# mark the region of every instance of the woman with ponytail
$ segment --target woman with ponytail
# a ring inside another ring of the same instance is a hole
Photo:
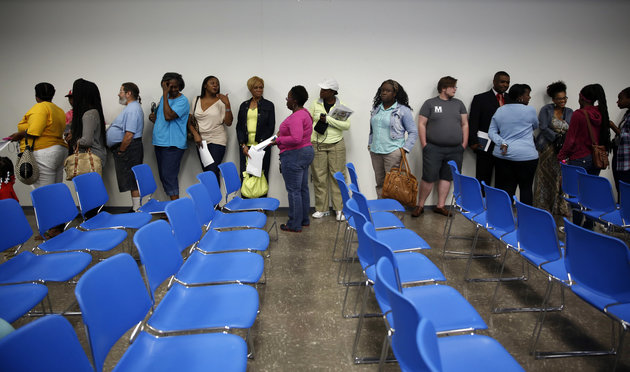
[[[558,155],[558,160],[568,162],[568,164],[584,167],[589,174],[599,175],[600,169],[594,166],[592,158],[592,145],[595,143],[605,146],[607,150],[610,150],[610,131],[609,116],[605,92],[600,84],[590,84],[581,89],[578,101],[581,109],[575,111],[572,115],[564,144]],[[591,133],[589,133],[589,121],[590,123]]]

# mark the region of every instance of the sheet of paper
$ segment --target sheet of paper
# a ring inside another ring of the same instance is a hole
[[[247,163],[246,172],[256,177],[260,177],[262,173],[262,169],[263,159],[265,154],[265,150],[259,150],[255,149],[255,146],[252,146],[247,154],[251,157],[247,159]]]
[[[0,151],[4,150],[11,142],[12,141],[6,140],[0,140]]]
[[[206,167],[209,165],[214,163],[214,161],[211,155],[207,146],[207,142],[204,140],[202,140],[202,146],[197,148],[199,149],[200,158],[204,167]]]
[[[491,142],[491,140],[490,140],[487,132],[479,131],[477,132],[478,140],[478,141],[480,145],[483,149],[483,151],[487,152],[490,146]]]
[[[352,115],[353,111],[349,108],[343,105],[339,105],[334,108],[329,114],[329,115],[335,119],[344,121],[346,120]]]
[[[277,138],[277,136],[275,135],[263,141],[257,145],[251,147],[250,152],[251,150],[252,149],[256,149],[254,150],[260,151],[264,150],[271,142]]]

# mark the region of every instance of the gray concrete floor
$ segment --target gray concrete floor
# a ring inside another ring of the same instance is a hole
[[[377,371],[376,365],[352,365],[351,350],[357,323],[357,319],[345,319],[340,315],[345,288],[336,282],[338,264],[330,260],[338,224],[332,216],[314,221],[300,233],[280,232],[279,241],[271,243],[271,258],[266,260],[267,284],[260,288],[261,300],[260,313],[253,333],[256,357],[248,362],[248,371]],[[446,218],[427,210],[420,218],[411,218],[407,212],[403,220],[406,226],[421,235],[434,249],[423,252],[440,267],[448,279],[448,284],[458,289],[479,312],[490,328],[480,333],[496,338],[527,371],[603,371],[612,369],[613,356],[605,356],[536,360],[528,354],[529,341],[537,315],[533,313],[492,314],[489,306],[496,283],[467,283],[463,280],[466,259],[442,259],[441,255],[444,239],[442,232]],[[560,313],[549,313],[539,346],[541,350],[607,349],[611,344],[611,320],[567,291],[566,296],[566,309]],[[510,306],[521,305],[537,305],[541,300],[546,283],[546,278],[531,267],[528,281],[503,284],[500,289],[501,304]],[[370,318],[365,320],[365,326],[359,349],[360,355],[375,355],[379,353],[385,329],[381,318]],[[54,310],[59,311],[73,304],[75,288],[69,284],[49,285]],[[476,277],[493,276],[499,262],[495,259],[473,260],[471,274]],[[126,339],[121,339],[113,349],[106,363],[106,370],[111,370],[128,345]],[[453,230],[458,235],[473,236],[473,226],[460,216],[456,216]],[[70,319],[86,351],[88,347],[82,322],[79,316],[71,316]],[[513,254],[507,260],[506,275],[520,272],[521,260]],[[630,370],[630,349],[626,346],[622,352],[622,363],[617,370]],[[470,240],[450,240],[448,249],[467,250]],[[122,246],[111,252],[95,254],[93,263],[122,251]],[[495,242],[479,242],[480,251],[491,252],[495,249]],[[30,322],[33,318],[23,317],[12,325],[18,327]],[[286,210],[278,212],[278,223],[286,221]],[[400,370],[395,362],[386,365],[386,371]],[[358,264],[354,264],[354,278],[359,277]],[[26,211],[35,230],[32,211]],[[375,300],[368,305],[376,311]],[[32,238],[25,247],[34,247]],[[353,297],[358,288],[352,288],[350,293]],[[553,297],[559,299],[559,291]],[[480,237],[490,237],[484,233]]]

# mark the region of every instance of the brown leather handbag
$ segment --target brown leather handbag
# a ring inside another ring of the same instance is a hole
[[[399,201],[401,204],[412,207],[416,205],[418,190],[418,182],[415,176],[412,175],[406,158],[406,152],[401,148],[402,156],[399,168],[394,167],[386,174],[383,186],[382,193],[383,198],[390,198]]]
[[[589,116],[587,111],[583,109],[586,119],[589,133],[592,143],[592,159],[594,167],[600,169],[605,169],[609,167],[609,162],[608,153],[605,146],[599,144],[595,141],[593,136],[592,129]]]

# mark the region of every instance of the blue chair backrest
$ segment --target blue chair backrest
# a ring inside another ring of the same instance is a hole
[[[355,187],[357,191],[360,191],[359,186],[358,180],[358,176],[354,164],[350,162],[349,161],[346,165],[350,178],[351,182]]]
[[[212,219],[214,215],[215,210],[209,193],[207,187],[200,183],[193,185],[189,186],[186,190],[188,194],[193,201],[196,215],[201,225],[208,225]]]
[[[439,351],[438,340],[436,335],[436,331],[432,323],[427,319],[421,319],[417,331],[417,337],[416,337],[420,354],[429,371],[434,372],[438,372],[442,371],[441,361]]]
[[[347,201],[350,200],[350,193],[347,185],[345,181],[345,178],[341,172],[337,172],[333,175],[338,184],[342,198],[342,200],[344,207],[344,215],[350,215],[350,213],[346,208]]]
[[[31,237],[33,233],[29,223],[24,213],[22,208],[16,200],[12,199],[0,200],[0,216],[2,216],[2,223],[0,223],[0,235],[3,239],[0,239],[0,252],[4,251],[10,248],[23,244]]]
[[[622,181],[619,181],[620,206],[621,207],[620,212],[621,212],[622,220],[624,225],[630,225],[630,184],[626,183]]]
[[[85,213],[96,208],[98,208],[104,205],[108,202],[109,198],[106,188],[102,179],[101,175],[95,172],[91,172],[89,173],[83,174],[73,178],[73,182],[79,203],[79,206],[82,214],[85,218]]]
[[[42,186],[31,191],[31,197],[37,221],[39,233],[44,237],[46,231],[56,226],[70,222],[78,215],[78,211],[68,187],[62,183],[56,183],[50,185]]]
[[[461,189],[459,176],[460,174],[458,167],[455,161],[451,160],[447,163],[449,166],[452,174],[453,182],[453,193],[456,198],[458,198],[461,194]]]
[[[0,364],[3,371],[38,371],[61,372],[71,371],[81,372],[94,371],[85,353],[71,324],[61,315],[51,314],[24,325],[0,340]]]
[[[527,205],[519,201],[514,197],[517,213],[517,233],[518,247],[526,251],[534,253],[539,256],[543,257],[548,261],[553,261],[562,258],[562,253],[556,231],[556,226],[554,218],[548,211]]]
[[[405,296],[384,280],[380,281],[386,289],[394,320],[395,327],[395,331],[392,337],[392,348],[402,370],[405,371],[424,371],[429,370],[420,354],[416,338],[417,328],[422,318],[418,310]],[[387,263],[383,260],[380,260],[376,268],[378,281],[379,275],[385,276],[384,267]]]
[[[561,186],[564,193],[570,196],[574,197],[578,195],[578,186],[577,173],[587,173],[585,169],[581,167],[561,163],[561,168],[562,182]]]
[[[226,162],[218,165],[221,175],[224,180],[225,185],[226,189],[226,203],[228,195],[240,190],[241,186],[240,176],[234,163],[232,162]]]
[[[141,198],[152,194],[156,191],[157,187],[151,168],[148,164],[140,164],[132,167],[132,168],[136,181]]]
[[[365,217],[367,221],[372,222],[371,213],[370,213],[367,199],[364,195],[357,191],[353,192],[352,197],[356,202],[359,209],[359,212]]]
[[[482,180],[482,183],[485,189],[486,200],[486,217],[487,227],[494,227],[501,230],[509,232],[514,230],[516,227],[515,225],[510,196],[503,190],[488,186]]]
[[[371,246],[371,243],[366,236],[363,231],[363,225],[367,222],[364,216],[361,214],[356,205],[356,203],[352,203],[351,199],[347,204],[348,215],[353,217],[355,224],[357,233],[358,243],[357,254],[363,266],[373,265],[375,261],[373,257],[373,250]]]
[[[195,210],[195,206],[193,200],[189,198],[181,198],[171,202],[166,206],[165,211],[171,225],[180,252],[200,240],[203,233],[202,223],[200,223]],[[203,185],[198,186],[203,187]]]
[[[214,206],[218,205],[221,201],[222,197],[221,189],[216,176],[213,171],[206,171],[208,172],[203,172],[197,175],[196,177],[207,189],[213,205]]]
[[[461,193],[461,198],[462,208],[467,211],[477,214],[482,212],[485,210],[483,197],[481,193],[481,188],[479,182],[476,178],[463,175],[460,174],[459,177],[460,181]]]
[[[397,259],[393,251],[389,246],[378,239],[373,225],[369,222],[364,225],[364,231],[369,240],[372,245],[375,263],[376,262],[383,258],[387,259],[392,268],[391,276],[387,276],[388,283],[394,288],[395,288],[402,293],[402,285],[399,274],[399,268]],[[386,298],[386,293],[382,291],[382,295]]]
[[[394,267],[391,262],[387,257],[382,257],[377,261],[376,268],[376,276],[374,286],[375,297],[377,298],[382,309],[385,308],[390,307],[387,289],[384,283],[387,283],[390,288],[398,288],[396,274],[394,270]]]
[[[630,302],[630,252],[624,242],[612,236],[603,235],[576,225],[564,218],[566,237],[566,253],[565,264],[571,280],[592,291],[612,297],[623,303]]]
[[[132,327],[142,321],[151,307],[151,300],[135,260],[129,254],[123,253],[109,258],[95,265],[82,275],[75,288],[75,294],[81,310],[83,321],[85,325],[96,371],[101,372],[107,355],[114,344]]]
[[[183,259],[169,223],[163,220],[157,220],[139,229],[134,235],[133,241],[137,248],[146,276],[152,296],[154,296],[156,289],[168,278],[176,273],[183,263]]]
[[[584,173],[577,173],[578,185],[578,200],[581,205],[589,209],[594,210],[608,212],[614,211],[616,208],[612,187],[609,180],[603,177]]]

